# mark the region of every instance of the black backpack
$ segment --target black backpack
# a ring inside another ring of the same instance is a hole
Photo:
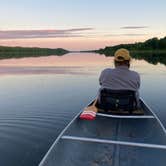
[[[137,108],[137,104],[135,95],[135,91],[129,90],[118,90],[102,89],[100,92],[100,99],[98,105],[98,107],[105,110],[106,111],[110,110],[117,111],[115,110],[122,111],[128,111],[131,115],[132,113],[132,111]]]

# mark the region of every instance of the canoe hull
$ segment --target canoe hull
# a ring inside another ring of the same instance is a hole
[[[150,116],[153,118],[137,118],[130,116],[129,118],[117,117],[113,117],[97,116],[96,120],[92,121],[84,121],[79,119],[79,113],[72,121],[59,136],[45,157],[41,162],[39,166],[81,166],[141,166],[148,166],[146,165],[155,166],[165,166],[166,160],[166,134],[163,128],[157,119],[153,115],[153,114],[142,100],[142,107],[145,111],[145,116]]]
[[[154,166],[165,166],[166,158],[165,160],[166,150],[160,149],[155,149],[139,147],[123,146],[112,144],[104,144],[87,142],[66,140],[62,140],[56,145],[56,149],[53,150],[51,155],[50,155],[48,160],[45,161],[44,165],[51,166],[105,166],[141,166],[149,166],[147,165]]]

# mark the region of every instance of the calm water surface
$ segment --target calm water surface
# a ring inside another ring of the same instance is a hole
[[[4,60],[0,60],[0,131],[0,166],[36,166],[40,161],[60,132],[76,113],[96,96],[99,87],[98,80],[101,70],[107,67],[113,67],[113,58],[102,55],[94,54],[80,54],[70,54],[60,57],[54,56],[46,57],[28,58]],[[142,82],[141,87],[141,96],[157,114],[166,127],[166,105],[165,101],[166,97],[166,66],[159,64],[155,65],[149,64],[143,60],[133,60],[131,67],[134,70],[140,73]]]

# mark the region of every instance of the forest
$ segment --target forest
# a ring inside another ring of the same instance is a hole
[[[0,46],[0,59],[16,58],[29,57],[47,56],[52,55],[63,55],[67,53],[68,53],[68,51],[64,49],[60,48],[53,49],[47,48],[31,47],[14,47]]]
[[[121,48],[125,48],[131,51],[132,52],[146,53],[147,52],[152,53],[150,52],[157,53],[166,53],[166,37],[159,39],[155,37],[145,41],[146,42],[139,42],[132,44],[123,44],[112,46],[108,46],[103,49],[96,50],[94,51],[101,54],[105,54],[107,56],[112,55],[117,49]]]

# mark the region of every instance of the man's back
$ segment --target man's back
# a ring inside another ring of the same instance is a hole
[[[101,75],[100,76],[99,80],[101,87],[102,88],[106,88],[114,90],[129,90],[138,91],[138,90],[140,86],[140,77],[138,73],[133,71],[129,70],[127,66],[119,66],[113,69],[109,68],[108,68],[102,71]]]

